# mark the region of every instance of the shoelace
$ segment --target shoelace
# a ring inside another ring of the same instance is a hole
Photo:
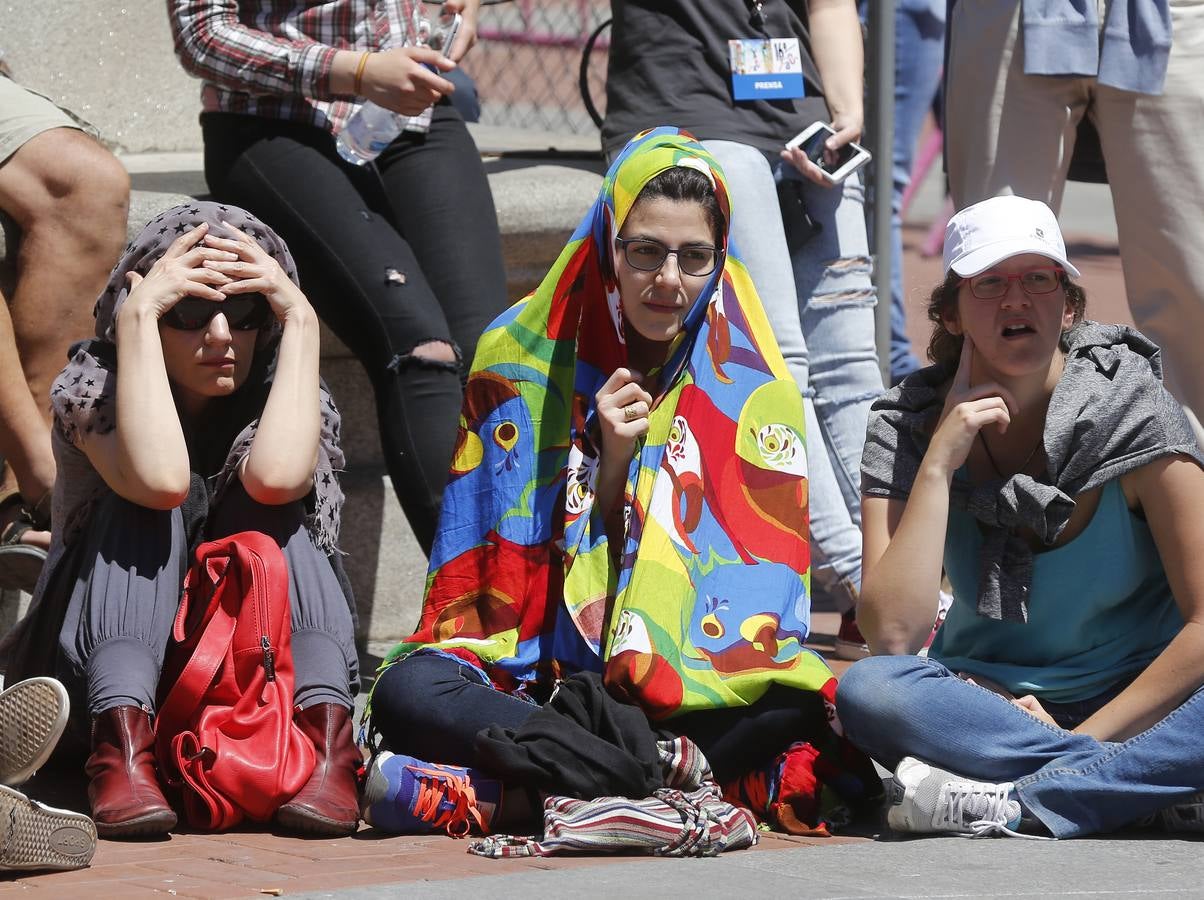
[[[445,830],[448,835],[454,837],[465,837],[471,830],[470,818],[485,833],[489,830],[478,807],[474,788],[467,779],[448,772],[431,769],[421,769],[410,767],[418,782],[418,797],[414,806],[414,814],[419,818]],[[446,802],[451,808],[443,807]]]
[[[1018,832],[1007,827],[1009,794],[1013,787],[1012,783],[988,784],[972,782],[950,781],[946,789],[948,793],[942,813],[936,824],[958,831],[969,830],[968,837],[977,838],[1000,834],[1024,839],[1049,840],[1053,838]],[[985,802],[985,808],[979,818],[969,822],[964,822],[970,801],[975,798],[982,798]]]

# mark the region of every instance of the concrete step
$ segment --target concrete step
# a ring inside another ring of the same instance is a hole
[[[427,570],[427,561],[415,539],[396,499],[388,476],[378,472],[349,469],[340,480],[346,499],[342,521],[341,546],[345,554],[344,563],[355,594],[359,620],[357,638],[361,646],[388,647],[413,631],[418,621]]]

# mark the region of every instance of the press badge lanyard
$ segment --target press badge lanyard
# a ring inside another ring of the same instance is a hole
[[[801,50],[797,37],[758,39],[732,39],[728,41],[733,95],[734,100],[796,99],[804,96]],[[752,23],[764,31],[766,22],[763,10],[764,0],[744,0],[750,11]]]

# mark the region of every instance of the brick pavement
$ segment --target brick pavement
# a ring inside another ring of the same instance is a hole
[[[248,829],[220,835],[177,833],[158,841],[100,841],[91,867],[74,872],[37,874],[0,882],[0,899],[19,894],[35,897],[86,897],[90,900],[125,900],[145,896],[162,895],[219,900],[223,898],[264,896],[465,878],[535,870],[551,870],[604,865],[614,861],[632,862],[632,857],[489,860],[466,853],[464,842],[441,836],[411,837],[381,835],[363,826],[353,838],[313,839]],[[76,809],[86,808],[84,781],[74,773],[44,772],[29,787],[29,794],[50,803]],[[865,837],[810,838],[764,833],[755,852],[865,841]],[[816,613],[813,624],[813,647],[828,655],[839,620],[835,613]],[[833,659],[830,663],[839,675],[849,664]]]
[[[458,879],[531,870],[551,870],[609,865],[609,858],[564,858],[494,861],[466,854],[463,843],[444,837],[383,837],[364,827],[355,837],[334,840],[306,839],[252,829],[224,835],[174,834],[165,840],[141,842],[101,841],[90,869],[0,880],[0,899],[21,894],[36,897],[86,897],[90,900],[121,900],[156,895],[202,898],[252,897]],[[1089,315],[1100,320],[1130,322],[1115,246],[1070,238],[1069,253],[1081,270],[1089,298]],[[921,259],[915,250],[924,233],[919,225],[905,227],[906,292],[912,341],[921,348],[927,334],[922,308],[925,293],[940,277],[940,259]],[[60,773],[47,773],[31,789],[31,794],[62,805],[84,808],[82,782],[68,783]],[[866,842],[867,837],[803,838],[765,833],[755,852]],[[813,623],[812,644],[823,653],[830,650],[839,619],[832,613],[816,613]],[[838,675],[848,665],[832,659]],[[641,864],[657,866],[653,859]]]

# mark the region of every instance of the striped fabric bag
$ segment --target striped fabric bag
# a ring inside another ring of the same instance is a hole
[[[658,742],[658,750],[665,768],[665,787],[646,798],[606,797],[584,800],[558,796],[549,797],[544,804],[544,834],[542,838],[496,835],[470,843],[468,852],[491,858],[531,857],[564,854],[636,853],[672,857],[703,857],[753,846],[757,840],[756,821],[753,814],[724,800],[702,753],[687,737]]]

